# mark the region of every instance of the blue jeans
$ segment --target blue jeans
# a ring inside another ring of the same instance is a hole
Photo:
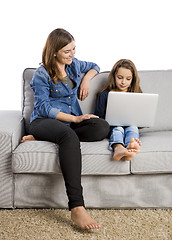
[[[129,143],[131,139],[132,138],[139,138],[139,131],[137,127],[136,126],[132,126],[122,127],[118,126],[116,127],[111,127],[110,134],[109,146],[111,151],[113,151],[112,145],[118,143],[119,143],[126,147],[126,145],[127,147]]]

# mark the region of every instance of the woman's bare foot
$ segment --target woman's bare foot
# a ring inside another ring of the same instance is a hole
[[[32,136],[34,135],[27,135],[23,137],[21,141],[22,143],[28,141],[32,141],[36,139]]]
[[[135,156],[136,152],[136,150],[134,149],[129,149],[125,148],[122,144],[116,144],[114,150],[113,159],[117,161],[118,161],[123,157],[131,158]]]
[[[81,228],[82,229],[88,229],[86,230],[93,229],[99,229],[101,226],[89,216],[86,210],[83,206],[78,206],[80,207],[76,207],[71,210],[71,218],[75,224]]]

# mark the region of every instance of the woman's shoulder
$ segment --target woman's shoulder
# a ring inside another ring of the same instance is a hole
[[[41,74],[48,78],[49,80],[50,77],[46,69],[43,65],[41,65],[36,69],[35,74]]]
[[[78,58],[74,58],[73,57],[72,62],[69,66],[69,67],[77,69],[79,69],[83,61],[76,59]]]
[[[80,67],[88,63],[92,63],[93,62],[89,62],[81,60],[80,60],[74,57],[73,59],[72,57],[72,63],[68,66],[71,67]]]
[[[49,81],[50,79],[50,77],[47,71],[43,65],[40,65],[35,71],[34,76],[33,74],[33,79],[35,79],[39,78],[40,79],[41,78]]]
[[[39,83],[40,83],[40,81],[44,82],[45,83],[49,83],[50,77],[47,71],[43,65],[40,65],[35,71],[32,79],[31,84],[36,83],[34,84]]]
[[[72,57],[72,63],[76,63],[80,61],[78,59],[74,57],[73,59]]]

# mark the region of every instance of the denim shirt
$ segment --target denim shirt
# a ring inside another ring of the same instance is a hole
[[[56,119],[57,115],[60,111],[69,114],[73,114],[77,116],[82,115],[81,109],[77,99],[77,91],[79,86],[81,82],[81,73],[87,73],[89,70],[94,69],[99,73],[100,69],[97,64],[90,62],[80,61],[73,57],[71,65],[66,65],[66,72],[69,78],[73,80],[76,83],[74,88],[72,89],[64,82],[57,80],[58,84],[55,84],[51,79],[47,71],[42,65],[36,69],[31,82],[30,85],[34,92],[34,98],[35,98],[33,111],[31,115],[30,122],[37,118],[49,118]],[[64,122],[69,125],[70,123]]]

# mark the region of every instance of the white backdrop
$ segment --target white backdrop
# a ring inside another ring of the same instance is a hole
[[[41,60],[42,50],[49,33],[56,28],[61,27],[69,31],[74,37],[76,41],[76,56],[78,59],[96,62],[100,67],[102,71],[110,70],[116,61],[122,58],[129,58],[134,62],[138,70],[168,69],[172,69],[172,33],[172,13],[171,0],[72,0],[6,0],[0,2],[0,29],[1,33],[0,40],[0,110],[17,110],[21,109],[21,79],[23,70],[28,67],[38,67]]]

